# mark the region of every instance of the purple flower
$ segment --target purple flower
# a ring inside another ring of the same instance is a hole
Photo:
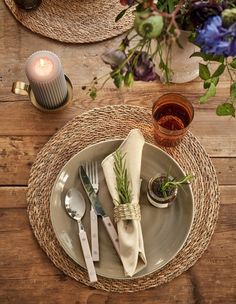
[[[133,0],[120,0],[120,4],[124,6],[129,5],[127,6],[132,6],[133,5],[135,1]]]
[[[206,21],[201,29],[197,31],[197,36],[195,42],[201,49],[204,53],[208,53],[216,55],[222,55],[226,57],[231,56],[236,56],[236,22],[228,28],[223,27],[222,20],[220,16],[215,16],[211,17]]]
[[[201,25],[211,16],[220,15],[223,9],[222,3],[221,2],[223,1],[217,1],[211,0],[213,1],[190,1],[190,6],[189,11],[188,13],[190,22],[195,26],[197,26]]]
[[[105,63],[110,65],[113,70],[115,69],[124,62],[126,58],[126,54],[123,51],[119,50],[112,50],[107,52],[102,55],[102,59],[104,62]]]
[[[130,65],[133,66],[134,80],[148,81],[152,81],[156,79],[157,79],[158,76],[155,71],[155,66],[151,59],[149,55],[145,52],[140,53],[140,55],[137,51],[132,57],[130,61]]]

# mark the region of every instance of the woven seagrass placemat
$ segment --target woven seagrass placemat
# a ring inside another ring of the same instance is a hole
[[[55,180],[62,167],[71,157],[89,145],[108,139],[125,138],[131,129],[140,128],[147,142],[154,143],[150,109],[125,105],[121,106],[109,106],[102,108],[97,108],[76,117],[54,135],[39,153],[31,170],[27,195],[29,219],[34,233],[40,245],[54,264],[66,274],[76,280],[90,286],[86,271],[69,258],[57,241],[51,224],[49,211],[51,191]],[[195,211],[192,229],[184,246],[174,259],[158,271],[140,278],[120,280],[110,279],[99,276],[99,281],[92,286],[98,289],[119,292],[132,292],[160,285],[173,279],[193,265],[200,257],[207,247],[214,231],[218,215],[219,205],[219,189],[215,170],[208,156],[199,142],[189,131],[181,144],[174,148],[167,148],[163,149],[173,157],[186,172],[191,172],[195,174],[195,178],[192,183]]]
[[[123,33],[132,27],[133,18],[131,12],[128,12],[121,20],[116,23],[115,20],[116,16],[125,8],[119,4],[118,0],[64,0],[43,0],[40,6],[36,10],[28,11],[23,10],[18,7],[13,0],[4,0],[10,10],[17,20],[30,30],[34,32],[53,39],[69,43],[87,43],[101,41],[118,35]]]

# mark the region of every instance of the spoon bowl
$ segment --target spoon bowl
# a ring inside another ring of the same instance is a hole
[[[67,192],[65,198],[65,208],[67,212],[70,217],[77,221],[78,225],[80,242],[81,244],[83,254],[90,282],[96,282],[97,278],[95,269],[92,258],[88,241],[87,236],[87,235],[81,222],[81,220],[84,215],[86,208],[85,200],[84,199],[81,193],[75,188],[70,188]]]
[[[66,194],[65,201],[65,206],[66,210],[70,217],[74,219],[74,220],[81,221],[81,220],[84,215],[86,208],[86,206],[84,198],[80,192],[75,188],[70,188]]]

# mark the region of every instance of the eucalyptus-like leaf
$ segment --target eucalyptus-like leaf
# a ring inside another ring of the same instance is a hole
[[[216,114],[219,116],[230,116],[235,117],[235,109],[233,105],[234,104],[229,103],[225,103],[220,105],[219,105],[216,110]]]
[[[199,65],[199,74],[200,78],[204,80],[208,80],[210,77],[210,72],[208,66],[201,63]]]
[[[219,65],[215,72],[213,73],[212,77],[218,77],[223,74],[223,73],[225,69],[225,65],[224,64],[220,64],[222,65]]]
[[[206,91],[204,95],[200,97],[200,103],[202,103],[202,104],[207,102],[209,98],[215,96],[216,92],[216,87],[213,82],[212,84],[211,82],[209,89]]]

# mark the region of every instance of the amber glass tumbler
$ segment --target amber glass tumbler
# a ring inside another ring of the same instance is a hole
[[[191,103],[183,96],[179,94],[175,93],[170,93],[163,95],[153,104],[152,113],[154,129],[154,136],[158,144],[165,146],[175,146],[180,143],[187,131],[193,119],[194,115],[194,109]]]

